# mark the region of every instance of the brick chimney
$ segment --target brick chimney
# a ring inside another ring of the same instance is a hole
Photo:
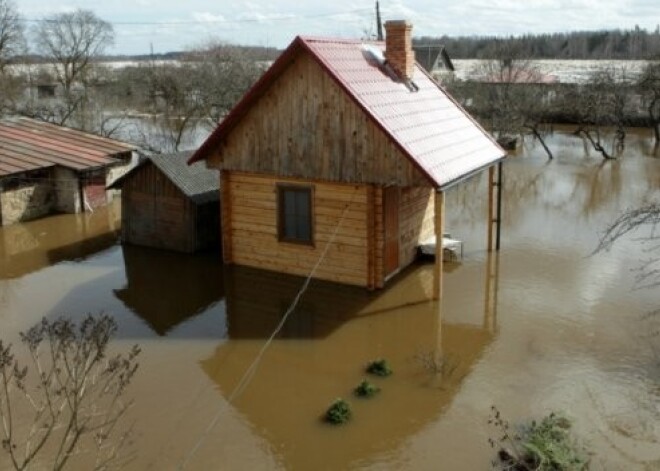
[[[386,44],[385,57],[388,63],[396,72],[402,80],[407,81],[411,80],[413,75],[415,60],[414,53],[412,47],[412,38],[411,33],[413,24],[405,20],[397,20],[395,21],[388,21],[385,23],[386,37]]]

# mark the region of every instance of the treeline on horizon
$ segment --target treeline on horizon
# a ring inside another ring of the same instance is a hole
[[[652,33],[638,27],[631,30],[578,31],[563,33],[533,34],[506,37],[488,36],[463,36],[457,37],[443,36],[437,37],[425,36],[412,39],[415,45],[443,45],[452,59],[497,59],[502,57],[502,50],[519,58],[530,59],[573,59],[588,60],[592,59],[643,60],[660,60],[660,25]]]
[[[132,54],[102,55],[97,58],[98,61],[136,61],[140,62],[153,60],[157,61],[178,60],[184,60],[195,57],[198,51],[192,50],[188,51],[172,51],[160,53],[138,54]],[[227,44],[234,48],[240,49],[244,57],[256,60],[274,60],[282,52],[276,48],[260,46],[232,45]],[[15,56],[11,62],[18,63],[45,63],[50,62],[48,58],[35,54],[29,55]],[[209,49],[205,47],[204,52],[208,53]],[[221,47],[224,44],[220,43]]]
[[[638,28],[627,30],[580,31],[563,33],[530,34],[506,37],[492,36],[464,36],[452,37],[444,35],[439,37],[425,36],[412,38],[415,45],[444,46],[452,59],[500,59],[504,50],[518,58],[531,59],[565,59],[588,60],[614,59],[623,60],[660,60],[660,26],[653,32]],[[170,51],[162,53],[102,55],[97,60],[108,61],[186,60],[195,57],[195,51]],[[272,47],[232,44],[231,46],[242,50],[246,57],[250,57],[256,60],[275,60],[282,50]],[[26,62],[38,63],[48,61],[44,57],[33,54],[25,56],[15,56],[11,62],[17,63]]]

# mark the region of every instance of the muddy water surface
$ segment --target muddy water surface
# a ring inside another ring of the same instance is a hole
[[[0,329],[4,339],[12,339],[41,318],[67,314],[79,318],[87,312],[111,312],[119,321],[117,348],[139,343],[143,349],[140,370],[130,391],[136,402],[130,418],[136,422],[135,457],[130,469],[174,469],[185,461],[187,469],[488,469],[492,452],[486,440],[495,433],[487,425],[490,406],[495,404],[512,422],[562,409],[575,420],[575,430],[594,452],[593,469],[657,469],[660,465],[660,338],[648,334],[659,326],[645,314],[660,305],[660,295],[654,290],[634,290],[634,270],[647,255],[638,241],[628,237],[607,253],[590,256],[604,228],[624,210],[660,198],[660,160],[648,156],[647,139],[633,133],[623,158],[609,163],[585,151],[581,140],[558,132],[550,141],[557,158],[550,163],[532,141],[506,163],[502,252],[492,257],[485,252],[485,179],[471,180],[447,193],[448,231],[466,243],[463,263],[447,264],[442,307],[431,301],[432,265],[418,264],[403,272],[386,290],[374,293],[315,281],[268,350],[261,349],[302,284],[302,279],[220,265],[218,253],[189,256],[116,245],[117,208],[82,216],[60,216],[0,230]],[[372,401],[353,398],[351,392],[364,376],[362,369],[367,360],[386,357],[396,371],[392,377],[372,380],[383,389]],[[353,421],[345,427],[331,428],[318,419],[336,397],[345,397],[353,404]],[[257,357],[257,368],[246,383],[240,381]]]

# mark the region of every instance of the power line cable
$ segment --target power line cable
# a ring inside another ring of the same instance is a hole
[[[350,201],[345,206],[329,240],[326,244],[323,251],[280,321],[272,333],[264,344],[255,358],[243,375],[225,402],[219,409],[188,454],[184,458],[180,463],[177,469],[183,471],[203,443],[207,436],[215,426],[221,417],[226,408],[245,390],[255,375],[261,360],[267,349],[284,326],[290,315],[296,308],[302,297],[307,290],[318,269],[324,260],[338,233],[349,209],[358,193],[357,188],[353,194]]]
[[[183,26],[213,24],[232,24],[255,23],[296,21],[301,20],[319,18],[324,18],[371,11],[371,8],[361,8],[347,11],[309,15],[300,15],[288,14],[288,16],[283,15],[278,17],[266,18],[223,19],[205,20],[169,21],[156,22],[140,21],[106,21],[110,24],[120,26],[134,26],[138,25],[153,26]],[[19,20],[26,23],[41,23],[58,22],[56,20],[45,18],[38,19],[34,18],[20,18]]]

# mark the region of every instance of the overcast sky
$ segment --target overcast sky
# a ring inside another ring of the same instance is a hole
[[[152,44],[155,52],[182,50],[213,38],[235,43],[284,47],[298,34],[359,38],[375,28],[374,0],[269,0],[234,1],[225,0],[14,0],[25,20],[37,20],[50,14],[82,8],[93,10],[97,15],[113,24],[117,39],[111,53],[140,54],[148,53]],[[382,19],[407,19],[413,22],[413,35],[499,35],[621,28],[628,30],[636,25],[653,31],[660,22],[660,4],[658,0],[381,0]]]

